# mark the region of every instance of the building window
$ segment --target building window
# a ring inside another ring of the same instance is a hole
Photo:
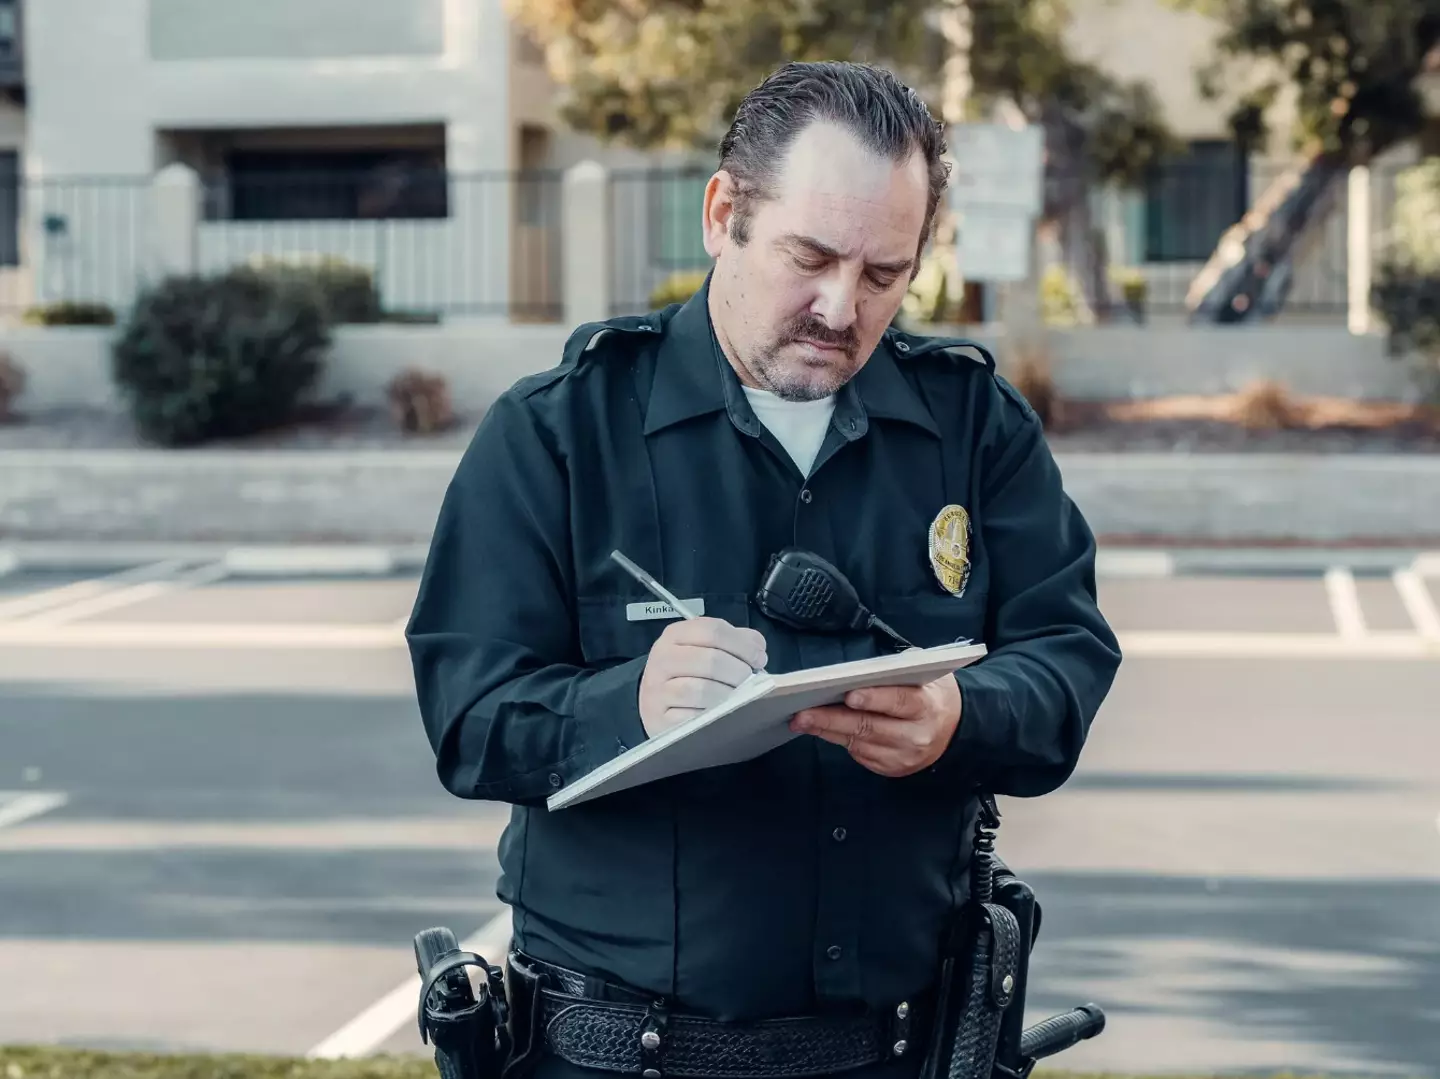
[[[1145,261],[1152,262],[1204,261],[1209,258],[1223,232],[1234,224],[1247,210],[1249,193],[1247,157],[1234,143],[1220,140],[1192,142],[1184,154],[1170,158],[1152,172],[1145,185]]]
[[[654,257],[660,267],[669,270],[686,270],[707,267],[711,259],[704,247],[702,229],[704,194],[710,175],[699,171],[659,171],[652,176],[656,217]]]
[[[448,185],[443,160],[428,150],[400,148],[381,150],[319,150],[315,151],[235,150],[226,154],[223,180],[211,184],[206,216],[239,221],[424,219],[448,217]]]

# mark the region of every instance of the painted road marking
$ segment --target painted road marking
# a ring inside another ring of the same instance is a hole
[[[184,574],[127,586],[46,610],[27,619],[27,624],[34,626],[54,626],[68,624],[106,612],[146,601],[164,594],[214,583],[227,576],[226,566],[219,564],[199,567]]]
[[[1096,553],[1096,574],[1103,578],[1167,578],[1173,576],[1175,571],[1175,558],[1167,551],[1130,550],[1102,551]]]
[[[411,977],[310,1050],[307,1056],[314,1059],[333,1059],[363,1057],[373,1052],[406,1024],[415,1022],[421,982],[418,974]],[[498,967],[509,949],[512,917],[508,907],[489,921],[479,932],[460,943],[461,950],[474,952]]]
[[[1415,573],[1423,578],[1440,578],[1440,552],[1428,552],[1419,555],[1413,560],[1411,568]]]
[[[172,576],[183,568],[184,563],[177,560],[170,560],[134,568],[98,578],[89,579],[0,602],[0,623],[17,618],[30,616],[49,609],[79,602],[133,585]]]
[[[363,651],[407,648],[402,626],[397,622],[373,624],[273,624],[76,622],[50,626],[15,621],[0,624],[0,647],[88,650],[127,649],[206,650],[286,650]],[[1350,638],[1337,633],[1294,633],[1148,630],[1119,632],[1120,646],[1127,656],[1177,658],[1440,659],[1440,632],[1428,636],[1408,631],[1368,631],[1363,637]],[[1435,618],[1432,606],[1429,613],[1411,614],[1418,619]]]
[[[1325,572],[1324,581],[1337,631],[1342,637],[1353,640],[1366,637],[1367,629],[1353,573],[1346,567],[1333,567]]]
[[[1122,650],[1127,656],[1180,658],[1250,658],[1399,659],[1440,658],[1440,641],[1429,641],[1417,634],[1405,632],[1372,632],[1360,639],[1349,639],[1338,634],[1310,633],[1136,631],[1118,634]]]
[[[31,647],[85,649],[138,648],[180,649],[284,649],[363,650],[405,647],[403,634],[391,624],[308,624],[140,623],[71,623],[49,626],[22,622],[0,623],[0,647]]]
[[[1393,582],[1419,635],[1432,642],[1440,642],[1440,614],[1430,596],[1424,580],[1420,574],[1413,570],[1400,570],[1393,573]]]
[[[31,819],[65,805],[68,801],[68,796],[59,792],[25,791],[0,791],[0,828],[10,827]]]

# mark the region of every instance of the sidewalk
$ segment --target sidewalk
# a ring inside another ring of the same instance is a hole
[[[29,542],[379,545],[386,548],[424,546],[463,447],[436,449],[191,450],[0,450],[0,547]],[[1440,455],[1349,454],[1345,455],[1102,453],[1059,453],[1065,485],[1097,533],[1112,546],[1340,546],[1440,548]]]

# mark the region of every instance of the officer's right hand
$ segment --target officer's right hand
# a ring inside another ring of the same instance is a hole
[[[765,637],[754,629],[737,627],[719,618],[702,617],[670,623],[650,650],[639,687],[639,712],[648,735],[655,735],[706,710],[725,698],[733,689],[767,664]]]

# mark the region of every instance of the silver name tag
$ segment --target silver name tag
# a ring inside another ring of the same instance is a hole
[[[626,612],[627,621],[631,622],[645,620],[678,618],[682,616],[668,603],[657,600],[631,603],[627,605]],[[680,600],[691,613],[698,615],[704,615],[704,598],[685,599],[681,596]]]

